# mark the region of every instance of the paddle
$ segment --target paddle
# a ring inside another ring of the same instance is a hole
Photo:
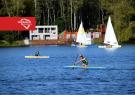
[[[74,67],[76,64],[77,58],[78,60],[78,55],[77,55],[73,64]],[[71,68],[74,69],[74,68],[75,67]]]
[[[77,65],[75,64],[79,62],[77,62],[78,56],[78,54],[75,59],[75,61],[73,65]]]

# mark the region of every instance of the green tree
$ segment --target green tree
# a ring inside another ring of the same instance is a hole
[[[132,31],[131,26],[131,19],[133,15],[135,15],[134,7],[133,2],[135,1],[131,0],[101,0],[102,8],[103,6],[104,10],[107,10],[107,15],[108,13],[107,17],[109,14],[112,18],[112,21],[114,25],[115,30],[119,41],[121,42],[128,41],[132,36],[133,29]]]

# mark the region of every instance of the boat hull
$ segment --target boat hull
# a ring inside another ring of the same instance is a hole
[[[25,56],[25,58],[49,58],[49,56]]]
[[[89,46],[83,45],[77,45],[77,47],[82,48],[88,47]]]
[[[98,46],[98,48],[121,48],[121,45],[113,46],[109,47],[104,45],[102,46]]]
[[[80,66],[70,65],[72,66],[64,66],[64,68],[77,68],[88,69],[88,68],[91,69],[105,69],[105,67],[90,67],[92,66],[88,67],[90,66],[86,67]]]

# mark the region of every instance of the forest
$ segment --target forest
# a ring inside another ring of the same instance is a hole
[[[135,0],[0,0],[0,15],[1,17],[6,16],[10,17],[17,16],[27,16],[27,17],[31,16],[35,16],[37,21],[37,25],[58,25],[59,30],[59,34],[60,33],[65,30],[77,30],[81,21],[82,21],[84,26],[85,30],[92,29],[90,28],[96,29],[99,25],[104,24],[106,25],[107,21],[109,15],[112,19],[112,23],[114,27],[115,32],[119,42],[126,42],[135,41]],[[28,36],[28,32],[12,31],[0,31],[0,40],[3,40],[10,41],[23,39],[24,37]]]

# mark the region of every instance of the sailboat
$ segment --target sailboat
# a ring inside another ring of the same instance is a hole
[[[89,40],[86,36],[85,30],[84,29],[82,21],[79,27],[79,30],[78,30],[76,42],[79,43],[78,47],[88,47],[86,46],[90,44],[88,43],[92,44],[90,43],[92,42],[88,42]],[[91,40],[90,39],[90,41],[91,41]]]
[[[106,45],[100,46],[97,47],[101,48],[119,48],[122,46],[120,45],[119,45],[114,31],[111,21],[111,18],[110,15],[107,23],[107,26],[105,34],[104,43]]]

